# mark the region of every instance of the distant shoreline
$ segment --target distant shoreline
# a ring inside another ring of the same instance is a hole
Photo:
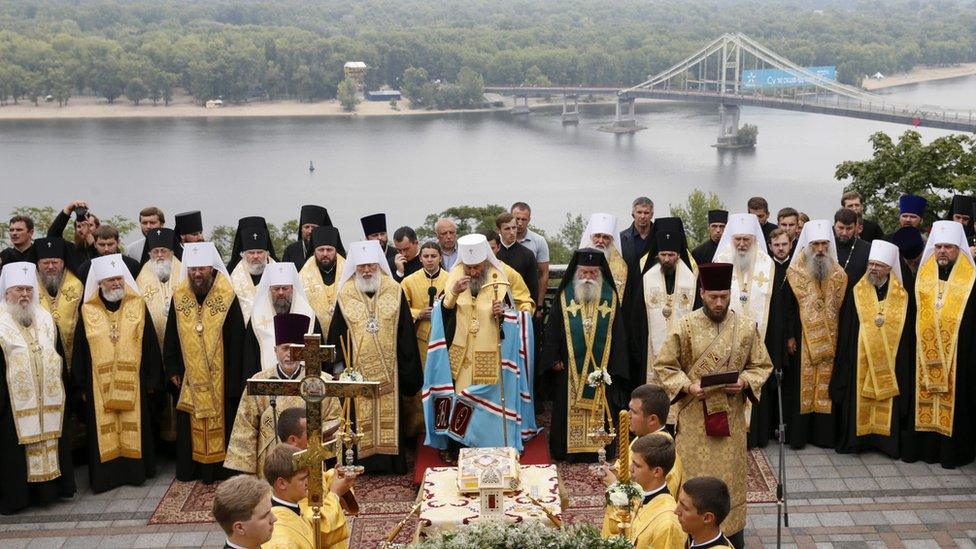
[[[919,66],[908,72],[885,75],[884,79],[878,80],[868,77],[861,83],[865,90],[871,91],[927,82],[959,78],[976,75],[976,63],[966,63],[950,66]]]
[[[137,107],[122,96],[112,105],[103,99],[87,96],[71,98],[66,106],[60,107],[55,103],[42,102],[37,106],[23,100],[17,105],[9,103],[0,107],[0,120],[116,119],[131,118],[247,118],[278,117],[319,117],[344,118],[390,116],[422,116],[505,111],[509,108],[441,110],[410,109],[405,99],[395,109],[387,102],[362,101],[354,112],[343,111],[337,100],[306,103],[290,100],[252,102],[208,109],[200,105],[190,96],[178,95],[169,106],[154,105],[147,100]],[[907,85],[976,75],[976,62],[942,67],[920,66],[908,72],[888,75],[882,80],[868,78],[861,84],[865,90],[873,91]],[[533,109],[553,104],[535,100],[532,105]]]

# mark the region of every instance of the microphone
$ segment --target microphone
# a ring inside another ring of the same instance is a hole
[[[429,306],[433,306],[437,293],[437,289],[433,286],[430,286],[428,289],[429,302]]]

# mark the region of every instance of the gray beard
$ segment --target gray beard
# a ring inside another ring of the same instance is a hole
[[[154,261],[152,264],[153,271],[158,280],[162,283],[168,282],[171,274],[172,263],[171,259],[160,261]]]
[[[380,282],[377,274],[374,274],[372,278],[368,279],[362,278],[358,273],[355,277],[355,281],[356,287],[360,292],[368,294],[374,294],[379,290]]]
[[[888,280],[888,276],[879,276],[869,272],[866,276],[867,276],[868,280],[873,286],[877,288],[881,288]]]
[[[116,303],[122,300],[125,294],[125,289],[123,288],[113,290],[101,290],[102,295],[105,300],[111,303]]]
[[[5,303],[5,307],[13,319],[19,324],[24,327],[32,327],[34,320],[34,307],[33,303],[29,303],[25,306],[18,304]]]
[[[254,264],[245,262],[245,268],[251,276],[262,276],[267,264],[268,263],[262,262]]]
[[[43,273],[40,275],[41,281],[49,295],[55,295],[59,290],[64,277],[64,272],[62,269],[60,272],[52,276],[44,275]]]
[[[282,298],[273,300],[272,304],[276,314],[285,314],[290,312],[292,303],[291,299]]]
[[[469,282],[469,291],[473,297],[477,297],[481,289],[484,285],[487,279],[487,269],[478,277],[476,278],[471,278]]]
[[[740,252],[737,250],[733,257],[733,263],[734,269],[738,272],[751,272],[754,264],[754,255],[751,250],[744,252]]]
[[[820,282],[826,279],[831,269],[831,258],[828,256],[822,256],[812,255],[806,265],[806,269],[809,276]]]
[[[599,300],[602,286],[602,276],[599,280],[583,280],[577,279],[573,281],[575,297],[580,303],[591,304]]]

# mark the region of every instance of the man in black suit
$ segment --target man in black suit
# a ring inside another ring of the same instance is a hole
[[[748,213],[756,215],[760,224],[761,229],[768,245],[769,233],[778,228],[777,224],[768,221],[769,215],[769,208],[767,200],[761,196],[756,196],[749,199],[747,203],[747,209]]]
[[[862,229],[859,238],[869,244],[875,239],[884,238],[884,233],[879,224],[865,217],[862,220]],[[853,190],[842,194],[841,207],[853,210],[854,212],[863,216],[863,203],[861,195]]]
[[[633,224],[620,233],[620,239],[621,253],[631,272],[639,272],[639,261],[647,252],[654,237],[653,212],[653,201],[647,197],[639,197],[632,202],[632,212]]]
[[[835,213],[833,227],[838,257],[838,263],[845,269],[848,279],[848,292],[865,275],[869,258],[871,245],[860,239],[856,234],[858,219],[858,214],[851,209],[841,208]]]

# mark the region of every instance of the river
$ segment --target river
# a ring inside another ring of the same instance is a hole
[[[326,204],[347,242],[362,237],[357,218],[378,211],[387,211],[390,227],[421,224],[426,215],[451,206],[526,201],[533,207],[533,223],[548,231],[557,231],[568,213],[612,212],[627,226],[631,199],[644,194],[656,202],[656,216],[666,216],[670,204],[682,204],[693,188],[716,193],[731,211],[743,211],[748,196],[767,196],[773,212],[787,204],[816,217],[829,217],[837,206],[843,185],[832,178],[838,162],[870,156],[869,135],[880,130],[897,137],[907,126],[821,115],[743,107],[741,121],[760,128],[756,151],[720,152],[713,148],[721,119],[712,106],[659,103],[642,107],[638,121],[648,128],[634,135],[610,135],[596,130],[613,116],[609,108],[584,108],[581,125],[563,127],[558,114],[537,113],[520,119],[501,113],[355,118],[100,119],[93,120],[0,121],[0,176],[3,182],[2,214],[20,205],[60,207],[75,197],[90,200],[92,212],[101,215],[122,214],[134,218],[141,206],[158,205],[168,213],[201,208],[206,225],[233,224],[244,215],[263,215],[273,223],[296,217],[301,203]],[[976,76],[901,87],[885,91],[898,101],[975,108]],[[927,141],[949,132],[921,129]],[[312,175],[307,170],[309,159],[318,167]]]

